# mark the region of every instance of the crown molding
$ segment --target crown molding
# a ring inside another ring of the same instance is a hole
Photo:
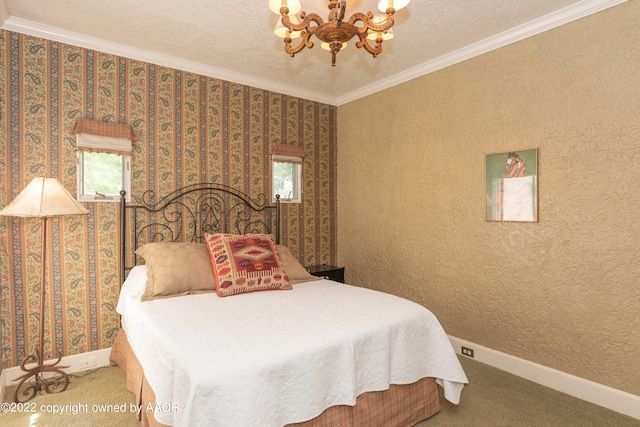
[[[628,1],[629,0],[584,0],[565,8],[483,40],[414,67],[359,89],[338,97],[335,103],[339,106],[439,70],[530,37],[585,17]]]
[[[341,96],[335,97],[321,93],[276,82],[164,54],[109,41],[10,16],[6,6],[6,0],[0,0],[0,28],[7,30],[99,51],[223,80],[336,106],[340,106],[375,93],[414,79],[549,30],[623,3],[629,0],[583,0],[565,8],[509,30],[421,64]]]
[[[197,74],[287,95],[333,105],[336,101],[335,97],[312,91],[283,84],[233,71],[228,70],[173,56],[106,40],[24,19],[8,16],[0,28],[10,31],[102,52]],[[6,0],[0,0],[0,18],[2,18],[2,6]]]

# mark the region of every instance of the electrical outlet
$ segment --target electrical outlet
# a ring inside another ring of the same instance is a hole
[[[81,360],[79,363],[79,367],[83,369],[88,368],[95,367],[97,363],[97,360],[94,356],[93,358],[89,358]]]
[[[474,350],[470,348],[462,346],[461,349],[461,354],[469,357],[474,358]]]

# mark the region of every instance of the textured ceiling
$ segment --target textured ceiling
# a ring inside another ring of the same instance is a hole
[[[627,0],[414,0],[405,8],[396,12],[395,39],[383,43],[383,52],[375,59],[363,49],[357,49],[354,42],[338,54],[336,67],[331,67],[331,55],[316,43],[313,49],[305,49],[292,59],[285,53],[283,41],[272,33],[278,17],[267,8],[268,0],[237,1],[173,0],[0,0],[0,21],[4,29],[42,37],[124,56],[331,104],[339,105],[465,59],[604,9]],[[376,0],[349,0],[347,4],[347,17],[354,12],[376,11]],[[303,0],[303,11],[319,13],[326,20],[328,3],[322,0]]]

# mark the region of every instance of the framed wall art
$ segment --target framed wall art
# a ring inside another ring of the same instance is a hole
[[[529,149],[531,150],[516,151],[486,155],[486,221],[538,222],[538,149]]]

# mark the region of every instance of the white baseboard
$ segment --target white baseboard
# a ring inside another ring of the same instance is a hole
[[[2,370],[2,372],[0,372],[0,403],[4,403],[4,397],[6,389],[6,370]]]
[[[111,348],[107,348],[99,350],[63,357],[59,364],[61,366],[68,366],[62,370],[68,374],[94,369],[110,365],[110,356]],[[0,375],[0,402],[3,402],[5,391],[7,386],[13,385],[12,383],[24,373],[18,365],[7,369],[3,369]],[[35,365],[27,363],[26,368],[28,369]]]
[[[448,336],[457,354],[461,354],[461,347],[463,346],[474,350],[474,360],[478,361],[550,388],[554,389],[578,398],[640,420],[640,396],[635,395],[622,391],[560,371],[503,353],[477,344],[454,337]]]

